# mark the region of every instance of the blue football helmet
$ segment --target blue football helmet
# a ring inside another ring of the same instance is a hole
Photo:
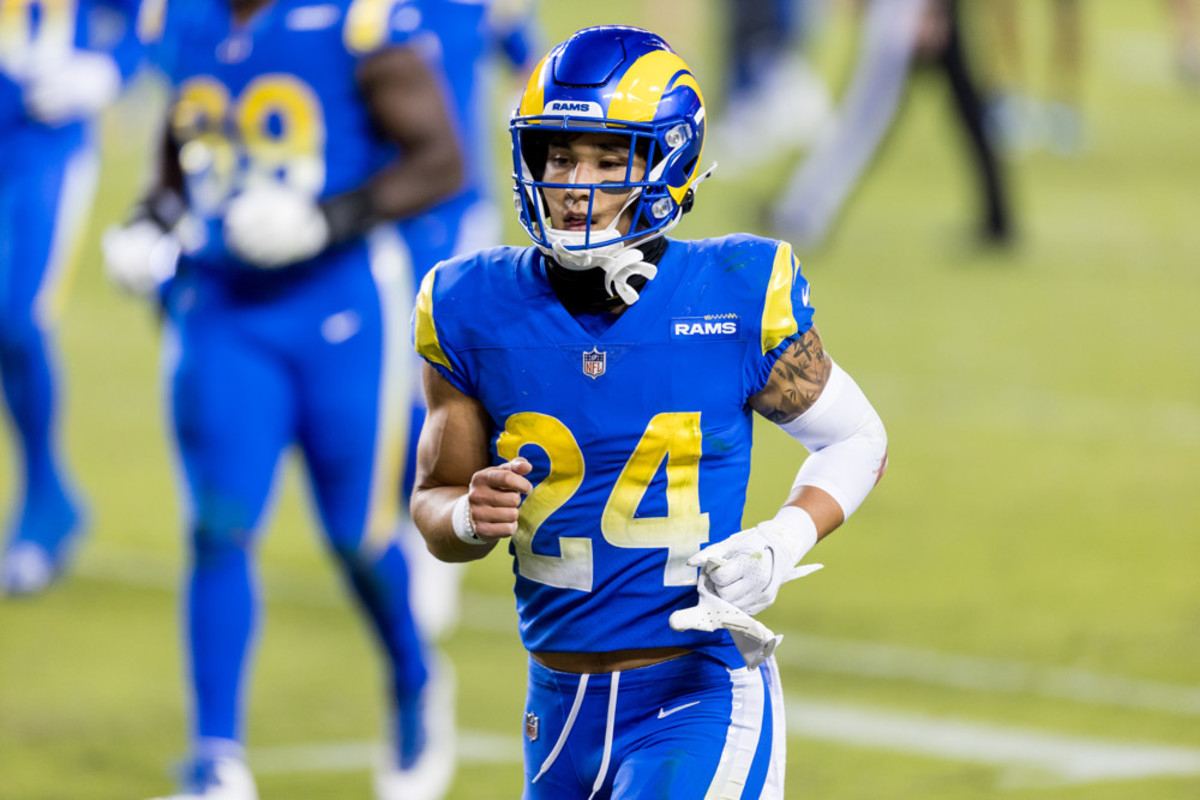
[[[583,29],[552,49],[534,69],[510,125],[514,162],[515,200],[522,226],[538,248],[562,262],[578,260],[573,269],[589,264],[588,254],[613,254],[670,231],[691,206],[696,186],[708,173],[701,174],[700,165],[705,127],[705,106],[698,83],[687,64],[659,36],[635,27],[599,26]],[[634,158],[629,159],[624,182],[562,184],[543,181],[549,141],[566,130],[572,133],[596,133],[628,135],[630,153],[645,157],[645,174],[634,174]],[[605,230],[568,231],[552,228],[542,189],[570,187],[589,191],[589,214],[597,192],[629,192],[624,211],[633,218],[628,233],[622,234],[612,224]]]

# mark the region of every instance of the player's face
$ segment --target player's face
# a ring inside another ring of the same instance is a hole
[[[625,183],[631,156],[628,137],[614,134],[594,133],[582,133],[554,138],[549,147],[543,180],[548,183],[580,184]],[[579,231],[604,229],[620,214],[616,227],[622,235],[628,233],[632,219],[631,210],[621,211],[632,190],[616,186],[612,191],[596,191],[593,200],[588,188],[544,189],[552,227],[562,230]],[[641,181],[646,167],[644,158],[634,153],[630,178]],[[589,200],[591,200],[591,214],[589,220]]]

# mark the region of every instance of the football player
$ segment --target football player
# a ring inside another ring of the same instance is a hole
[[[15,0],[4,3],[0,19],[0,216],[0,372],[5,398],[21,453],[17,508],[10,519],[0,567],[0,593],[29,594],[43,590],[64,568],[81,529],[81,506],[64,473],[58,446],[58,379],[50,331],[62,310],[66,280],[74,264],[94,194],[98,172],[96,115],[114,99],[134,72],[141,56],[136,34],[137,0]]]
[[[783,797],[784,710],[773,652],[779,638],[751,616],[771,605],[783,583],[814,568],[796,566],[817,541],[844,522],[875,485],[886,464],[886,436],[881,421],[855,382],[828,357],[814,324],[808,285],[788,244],[745,234],[695,241],[665,236],[692,205],[702,170],[705,110],[699,84],[687,65],[660,37],[638,28],[607,26],[584,29],[553,49],[536,67],[510,126],[520,220],[534,247],[494,249],[441,264],[425,278],[416,304],[415,339],[425,365],[428,417],[421,436],[413,515],[435,556],[456,562],[483,558],[504,540],[513,556],[521,640],[530,652],[525,723],[525,798]],[[777,516],[739,531],[750,466],[753,410],[774,421],[811,451]]]
[[[180,798],[255,799],[255,782],[245,763],[243,685],[259,613],[253,560],[281,454],[294,443],[305,460],[312,492],[329,547],[381,642],[389,670],[392,746],[375,782],[379,798],[439,798],[451,779],[453,763],[449,676],[428,662],[409,609],[407,565],[397,544],[398,486],[411,377],[407,322],[414,294],[409,256],[394,220],[424,211],[457,190],[463,177],[461,150],[437,79],[436,53],[412,3],[344,0],[316,4],[294,0],[191,0],[167,5],[158,58],[173,87],[159,180],[125,226],[105,237],[106,257],[113,276],[130,289],[159,294],[166,310],[173,427],[188,492],[190,560],[186,585],[186,634],[194,703],[190,761]],[[182,252],[175,275],[163,283],[176,250]]]

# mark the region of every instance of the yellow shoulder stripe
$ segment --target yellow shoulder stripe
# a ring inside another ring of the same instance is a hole
[[[794,317],[791,297],[794,279],[799,265],[794,257],[791,245],[781,242],[776,251],[771,274],[764,302],[761,326],[761,347],[764,355],[772,350],[789,337],[798,332],[798,325]]]
[[[166,12],[166,0],[142,0],[136,20],[136,31],[139,42],[144,45],[155,44],[160,42],[163,37]]]
[[[424,358],[453,372],[453,366],[440,346],[433,314],[432,291],[437,268],[435,267],[423,279],[418,295],[415,310],[414,337],[416,350]]]
[[[392,13],[398,4],[398,0],[354,0],[347,11],[343,33],[344,43],[350,52],[359,55],[365,55],[379,49],[387,40]]]

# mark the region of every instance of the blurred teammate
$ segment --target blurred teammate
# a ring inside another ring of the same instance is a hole
[[[1048,89],[1043,100],[1033,89],[1028,75],[1021,21],[1017,0],[994,0],[990,5],[993,32],[992,43],[996,55],[998,79],[994,98],[990,100],[989,117],[1001,144],[1012,151],[1023,152],[1045,145],[1058,156],[1075,156],[1082,151],[1085,139],[1082,106],[1083,51],[1082,4],[1077,0],[1052,0],[1049,5],[1052,17]]]
[[[494,199],[493,125],[490,109],[496,81],[505,66],[525,79],[542,51],[542,37],[532,0],[419,0],[423,25],[439,42],[448,95],[464,148],[465,176],[461,190],[426,213],[405,219],[401,227],[412,255],[416,286],[433,265],[449,257],[500,244],[502,223]],[[431,556],[418,532],[410,523],[400,537],[412,566],[412,599],[417,622],[433,639],[447,634],[458,619],[463,565],[443,563]],[[416,441],[425,413],[418,363],[414,363],[414,401],[407,463],[401,497],[406,504],[412,489],[416,457]]]
[[[785,152],[809,145],[830,121],[832,111],[828,88],[806,60],[804,51],[823,0],[723,0],[720,19],[728,61],[724,91],[724,110],[711,129],[711,145],[720,163],[743,167],[765,163]]]
[[[783,710],[773,650],[778,638],[750,616],[771,605],[781,584],[813,569],[794,565],[859,505],[883,471],[887,442],[881,422],[853,380],[827,357],[813,323],[806,282],[788,244],[743,234],[696,242],[665,237],[689,207],[703,174],[704,103],[694,75],[660,37],[637,28],[585,28],[551,51],[534,71],[511,127],[521,223],[536,247],[494,249],[441,264],[423,281],[414,322],[430,410],[420,442],[413,516],[436,556],[453,562],[480,559],[508,539],[523,642],[531,653],[525,719],[525,799],[620,798],[782,797],[784,754]],[[750,463],[752,408],[777,423],[812,450],[787,503],[773,519],[739,533]]]
[[[1172,30],[1175,40],[1175,54],[1174,58],[1177,72],[1184,83],[1194,87],[1200,84],[1200,15],[1196,0],[1167,0]]]
[[[872,0],[866,5],[859,55],[852,79],[838,110],[836,127],[806,157],[792,177],[772,213],[773,228],[789,236],[800,248],[811,249],[823,243],[836,223],[852,193],[876,155],[899,110],[914,65],[927,62],[946,75],[951,90],[956,121],[965,135],[979,192],[979,220],[977,232],[981,242],[991,245],[1007,245],[1014,235],[1003,165],[986,125],[982,97],[967,60],[958,0]]]
[[[382,800],[439,797],[452,777],[453,717],[447,676],[427,662],[409,608],[407,566],[396,541],[398,484],[410,394],[406,323],[413,295],[409,260],[393,220],[425,210],[457,189],[463,176],[460,149],[432,66],[435,50],[413,3],[351,0],[313,4],[288,0],[199,0],[167,6],[161,63],[174,88],[160,178],[127,226],[105,237],[110,272],[130,289],[152,292],[168,272],[176,238],[183,251],[177,273],[162,292],[167,317],[174,429],[188,489],[191,561],[187,589],[187,629],[194,708],[190,763],[180,797],[237,800],[256,797],[254,782],[244,762],[243,683],[259,614],[252,557],[281,454],[294,443],[304,456],[314,498],[330,549],[383,645],[389,671],[392,747],[375,784]]]
[[[98,172],[96,115],[115,98],[138,64],[140,52],[136,36],[137,0],[29,0],[0,4],[0,378],[21,454],[16,508],[6,523],[6,542],[0,566],[0,593],[25,594],[39,591],[64,569],[82,525],[82,511],[61,465],[58,440],[59,386],[50,330],[62,310],[67,276],[75,260],[94,194]]]

